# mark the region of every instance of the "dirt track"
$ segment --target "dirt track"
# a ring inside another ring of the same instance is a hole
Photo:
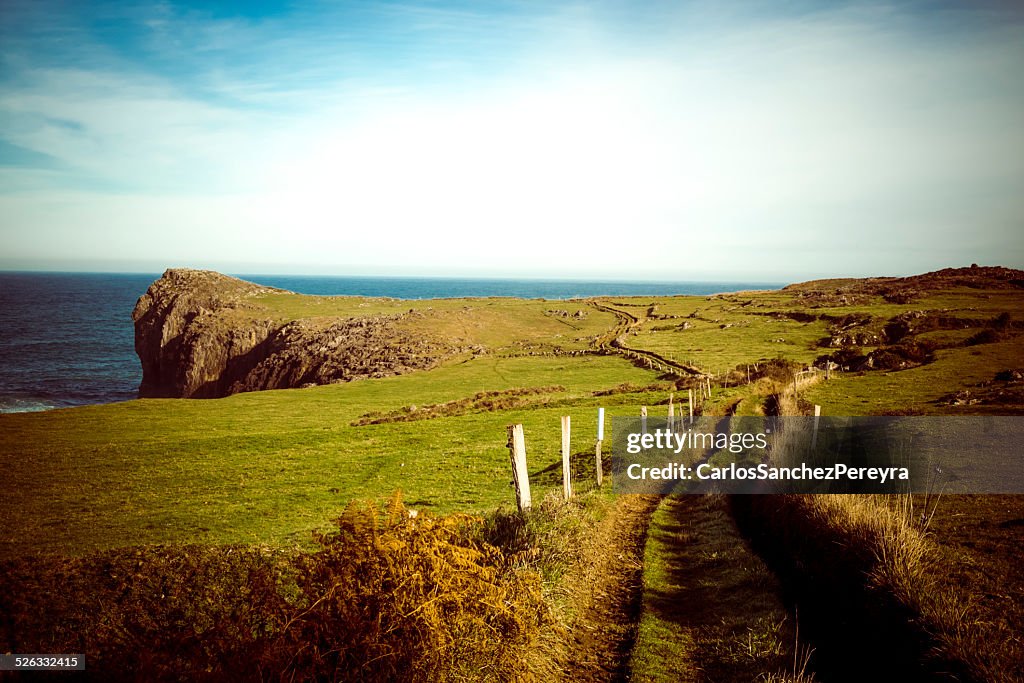
[[[571,635],[572,646],[569,658],[562,666],[566,681],[605,682],[626,680],[630,653],[635,640],[642,596],[642,573],[644,550],[650,517],[658,503],[658,497],[625,495],[619,497],[613,509],[602,522],[598,532],[597,547],[611,549],[596,559],[596,565],[589,568],[579,580],[591,581],[589,591],[585,592],[579,616],[575,619]]]

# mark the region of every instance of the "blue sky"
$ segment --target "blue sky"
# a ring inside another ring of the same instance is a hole
[[[818,276],[905,274],[972,262],[1024,266],[1024,12],[1014,3],[501,2],[321,2],[155,3],[7,2],[0,5],[0,268],[155,271],[171,266],[205,267],[237,272],[699,279],[795,280]]]

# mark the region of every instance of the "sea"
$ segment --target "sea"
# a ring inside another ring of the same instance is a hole
[[[141,367],[134,350],[134,330],[131,314],[136,302],[159,274],[0,272],[0,413],[38,411],[135,399],[141,379]],[[684,294],[699,295],[755,289],[776,289],[780,283],[736,282],[652,282],[510,279],[413,278],[409,277],[335,277],[238,274],[243,279],[310,295],[348,295],[410,299],[497,296],[524,298],[564,299],[598,296],[647,296]]]

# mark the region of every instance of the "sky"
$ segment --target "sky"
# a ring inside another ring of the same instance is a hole
[[[1017,2],[664,2],[511,0],[506,2],[113,2],[0,0],[0,269],[154,272],[184,266],[243,273],[772,281],[839,276],[904,275],[973,263],[1024,267],[1024,10]]]

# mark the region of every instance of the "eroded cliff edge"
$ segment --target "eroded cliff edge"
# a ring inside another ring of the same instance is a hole
[[[287,388],[393,375],[431,367],[461,350],[451,345],[404,329],[402,320],[417,313],[336,318],[322,317],[291,319],[267,307],[262,300],[268,295],[287,293],[210,271],[170,268],[139,298],[132,315],[135,322],[135,349],[144,370],[139,397],[213,398],[245,391]]]

